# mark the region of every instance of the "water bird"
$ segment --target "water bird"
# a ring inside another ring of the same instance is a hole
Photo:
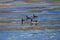
[[[26,20],[30,19],[32,22],[32,17],[26,16]]]
[[[21,21],[22,25],[24,21],[25,21],[22,17]]]
[[[34,19],[31,19],[31,23],[33,20]]]
[[[31,21],[32,23],[33,19],[31,19]],[[34,25],[31,23],[30,23],[30,25]]]
[[[37,25],[39,23],[38,20],[34,20],[34,22],[32,19],[31,24],[33,24]]]
[[[26,16],[26,19],[33,19],[30,17]]]
[[[36,18],[39,17],[34,14],[33,15],[33,18]]]

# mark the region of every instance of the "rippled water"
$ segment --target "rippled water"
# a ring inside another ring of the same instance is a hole
[[[47,4],[46,2],[37,3],[33,2],[35,3],[26,3],[24,2],[20,3],[17,1],[15,2],[11,2],[10,4],[6,5],[7,4],[3,4],[1,5],[0,3],[1,7],[0,5],[0,40],[60,40],[60,6],[59,3],[60,5],[59,1],[58,3],[49,3],[51,2],[50,0]],[[25,20],[24,24],[21,24],[21,18],[25,18],[23,19],[27,18],[24,16],[27,16],[32,17],[34,13],[36,16],[37,14],[38,18],[34,18],[33,20],[38,20],[39,24],[37,25],[32,24],[34,25],[30,25],[30,22],[32,21],[28,20]]]

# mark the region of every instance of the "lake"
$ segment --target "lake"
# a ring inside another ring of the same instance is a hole
[[[4,2],[8,0],[4,0],[0,2],[0,40],[60,40],[60,2],[59,4],[60,1],[59,0],[57,1],[46,1],[42,2],[44,1],[39,2],[41,1],[38,2],[38,0],[37,1],[36,3],[36,1],[31,1],[33,2],[29,1],[23,1],[25,0],[21,1],[17,0],[19,1],[14,0],[16,1],[12,1],[12,0],[7,3],[8,2]],[[33,21],[33,23],[31,24],[32,21],[30,19],[26,19],[26,16],[31,17]],[[33,18],[33,14],[37,16],[39,17]],[[24,20],[23,25],[21,21],[23,18]],[[37,25],[34,21],[37,20],[38,22],[38,23]]]

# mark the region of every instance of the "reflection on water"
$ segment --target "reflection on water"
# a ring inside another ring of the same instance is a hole
[[[42,1],[38,0],[33,0],[27,1],[29,0],[24,0],[18,1],[20,0],[16,1],[18,0],[10,0],[12,1],[3,2],[3,4],[1,0],[0,5],[0,40],[60,40],[60,35],[59,37],[60,31],[60,5],[59,0],[55,1],[57,0],[53,1],[55,0],[47,0],[49,1],[43,0],[45,1],[41,0]],[[28,20],[27,21],[26,16],[31,17],[33,21],[34,22],[30,22],[32,21],[28,18]],[[33,14],[39,17],[36,18],[33,18]],[[24,20],[23,25],[21,22],[22,17]],[[39,24],[35,25],[36,24],[35,20],[39,21],[38,22],[38,23]],[[30,24],[32,23],[32,25]]]

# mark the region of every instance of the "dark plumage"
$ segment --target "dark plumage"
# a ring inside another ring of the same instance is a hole
[[[31,21],[31,24],[33,24],[37,25],[39,23],[38,20],[33,20],[35,21]]]
[[[33,15],[33,18],[36,18],[39,17],[34,14]]]
[[[31,19],[31,23],[33,20],[34,19]]]
[[[22,17],[21,21],[22,25],[24,21],[25,21]]]
[[[26,19],[33,19],[30,17],[26,16]]]
[[[30,19],[32,22],[32,17],[30,17],[26,16],[26,20]]]
[[[38,22],[38,20],[35,20],[31,19],[31,22]]]

